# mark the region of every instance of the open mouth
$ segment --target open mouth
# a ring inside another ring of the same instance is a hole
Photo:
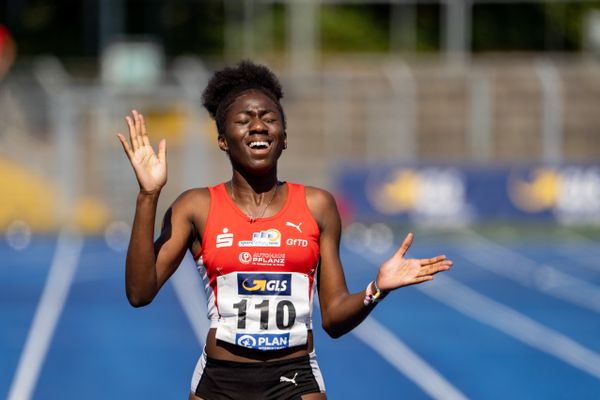
[[[258,150],[263,149],[267,149],[269,148],[271,143],[267,141],[253,141],[248,144],[248,146],[252,149],[256,149]]]

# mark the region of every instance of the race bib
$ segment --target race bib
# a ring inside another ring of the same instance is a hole
[[[217,339],[248,348],[263,350],[277,350],[305,344],[307,340],[307,327],[310,323],[311,302],[308,276],[298,273],[235,272],[217,277],[219,320],[216,335]]]

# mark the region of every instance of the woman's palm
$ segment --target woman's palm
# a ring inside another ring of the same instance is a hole
[[[142,115],[135,110],[132,112],[133,118],[127,116],[126,120],[129,126],[131,146],[122,134],[117,135],[133,168],[141,190],[146,193],[154,193],[158,191],[166,184],[167,178],[166,147],[166,142],[163,138],[159,144],[159,150],[157,155],[150,144],[146,131],[145,122]]]
[[[384,291],[388,291],[396,289],[400,287],[416,284],[427,281],[432,280],[434,275],[442,271],[448,270],[454,263],[443,255],[425,259],[409,259],[404,257],[412,243],[413,239],[413,234],[409,233],[396,253],[392,257],[382,264],[378,274],[377,281],[379,288]]]

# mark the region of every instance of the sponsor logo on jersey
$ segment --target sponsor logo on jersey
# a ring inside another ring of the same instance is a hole
[[[234,234],[229,232],[228,228],[224,228],[221,234],[216,235],[216,248],[229,247],[233,245],[233,242]]]
[[[308,241],[304,239],[300,239],[290,238],[286,240],[286,245],[290,246],[303,247],[307,247],[308,245]]]
[[[239,261],[243,264],[250,264],[252,261],[252,256],[250,253],[246,252],[241,252],[238,257]]]
[[[258,252],[253,254],[252,261],[253,265],[276,266],[285,266],[285,261],[286,253],[274,253]]]
[[[238,333],[236,336],[236,344],[244,347],[262,350],[277,350],[287,348],[289,347],[289,333],[281,334],[242,334]]]
[[[248,252],[241,252],[238,256],[239,262],[245,265],[250,264],[264,266],[277,266],[281,267],[285,266],[286,253],[280,253],[256,252],[252,254]]]
[[[281,234],[279,230],[271,228],[265,231],[255,232],[252,235],[252,240],[243,240],[238,242],[238,247],[280,247],[281,243]]]
[[[291,293],[291,275],[289,274],[252,273],[238,273],[237,277],[238,281],[238,294],[243,295],[280,295],[289,296]]]
[[[292,227],[299,231],[298,232],[302,233],[301,227],[302,223],[302,222],[295,224],[289,221],[286,221],[286,226]]]

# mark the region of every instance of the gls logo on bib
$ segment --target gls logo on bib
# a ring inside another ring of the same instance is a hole
[[[291,275],[289,274],[248,273],[238,273],[237,277],[238,283],[238,294],[243,295],[280,295],[289,296],[291,293]]]

